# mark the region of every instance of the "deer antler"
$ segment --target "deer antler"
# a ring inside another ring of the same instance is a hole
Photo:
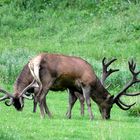
[[[0,92],[4,93],[5,95],[4,96],[0,98],[0,101],[3,101],[7,99],[10,99],[10,102],[5,101],[7,102],[4,103],[8,106],[12,105],[13,104],[13,100],[14,96],[3,89],[0,88]]]
[[[7,102],[6,100],[5,104],[8,106],[9,106],[13,104],[13,98],[16,98],[14,96],[3,89],[0,88],[0,92],[4,93],[5,95],[4,96],[0,98],[0,101],[3,101],[7,99],[9,99],[11,100]],[[27,90],[33,87],[38,87],[38,86],[35,80],[33,80],[31,84],[26,87],[20,94],[18,97],[22,97],[21,96],[27,99],[31,99],[30,100],[34,97],[25,96],[27,95],[25,94]]]
[[[34,79],[31,84],[26,87],[20,94],[19,97],[21,97],[21,96],[27,99],[33,99],[31,98],[25,94],[27,90],[33,87],[39,87],[35,79]]]
[[[13,98],[14,96],[3,89],[0,88],[0,92],[6,94],[4,96],[0,98],[0,101],[2,101],[9,98]]]
[[[126,110],[130,109],[135,103],[131,104],[132,105],[127,105],[120,100],[120,98],[122,95],[129,96],[135,96],[140,95],[140,92],[134,93],[126,93],[127,89],[128,89],[134,84],[140,82],[140,79],[137,78],[140,72],[140,71],[136,72],[135,70],[136,66],[136,62],[135,64],[133,60],[132,59],[130,63],[130,61],[128,62],[130,73],[131,71],[132,77],[132,78],[129,83],[125,85],[123,89],[118,93],[114,99],[114,103],[116,103],[121,109]]]
[[[105,63],[106,58],[104,57],[102,61],[102,69],[103,67],[102,71],[102,75],[101,82],[104,86],[104,83],[107,77],[108,77],[114,72],[119,71],[119,69],[110,69],[108,70],[109,65],[110,65],[115,61],[118,59],[113,59],[108,62]]]

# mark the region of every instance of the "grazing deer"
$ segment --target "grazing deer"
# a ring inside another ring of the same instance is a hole
[[[81,107],[81,114],[83,117],[84,113],[84,98],[83,94],[78,92],[74,92],[73,97],[72,99],[70,95],[69,96],[69,105],[68,110],[66,114],[68,118],[71,118],[71,112],[74,105],[77,100],[78,99],[79,99]],[[116,59],[112,59],[112,60],[106,63],[105,64],[105,59],[107,58],[103,58],[102,63],[102,69],[103,67],[102,74],[101,82],[104,86],[104,83],[105,79],[109,76],[114,72],[118,71],[118,69],[113,69],[115,70],[111,69],[107,70],[107,69],[111,63],[114,63],[112,62],[116,61]],[[34,88],[34,91],[32,88],[32,92],[29,93],[34,93],[34,103],[33,112],[36,112],[37,101],[36,96],[38,91],[39,93],[39,86],[38,88]],[[69,90],[68,88],[69,95],[70,94],[71,94]],[[31,94],[27,94],[25,95],[29,95]],[[40,82],[40,79],[39,80]]]
[[[0,92],[4,93],[5,94],[1,99],[0,97],[0,101],[7,100],[5,99],[10,99],[10,102],[5,101],[7,102],[4,103],[8,106],[9,106],[13,105],[16,109],[20,111],[24,106],[24,98],[31,99],[30,97],[26,96],[26,94],[25,93],[29,91],[30,93],[30,90],[34,88],[38,88],[38,86],[33,78],[28,67],[28,65],[25,65],[23,69],[18,77],[15,82],[14,87],[14,94],[11,94],[5,90],[0,88]]]
[[[6,95],[1,98],[0,97],[0,101],[6,100],[6,99],[10,99],[10,100],[9,104],[7,101],[4,103],[8,106],[14,105],[15,108],[20,111],[24,107],[24,103],[23,98],[32,99],[34,99],[33,111],[34,112],[36,112],[37,101],[35,97],[37,94],[39,90],[39,86],[38,85],[35,81],[34,79],[33,81],[33,76],[32,76],[28,66],[28,62],[23,68],[21,72],[17,78],[14,85],[14,94],[11,94],[4,90],[5,89],[0,89],[0,92],[4,93]],[[75,94],[74,94],[76,99],[78,98],[80,102],[81,106],[81,114],[83,114],[83,109],[84,111],[83,106],[84,108],[83,103],[83,96],[79,93],[75,92]],[[46,99],[44,99],[44,106],[46,113],[48,113],[49,117],[50,116],[52,115],[48,112],[47,111]],[[32,94],[30,93],[35,93],[31,95],[33,96],[32,97],[28,95]],[[33,97],[34,95],[34,98]]]
[[[34,81],[35,82],[38,81],[37,82],[39,86],[39,91],[37,94],[37,100],[39,103],[42,118],[43,117],[45,116],[45,111],[49,114],[49,109],[45,110],[44,102],[44,101],[49,90],[51,90],[55,91],[69,89],[70,93],[70,98],[73,99],[74,92],[83,93],[88,109],[90,119],[93,119],[93,115],[91,110],[91,106],[90,97],[96,102],[99,107],[101,114],[104,119],[109,119],[110,117],[110,113],[112,106],[116,103],[121,109],[126,110],[130,109],[135,103],[130,105],[127,105],[123,103],[120,99],[121,95],[132,96],[136,96],[140,94],[140,93],[133,93],[135,94],[126,93],[127,89],[133,85],[134,84],[140,82],[140,80],[136,78],[140,72],[135,72],[135,69],[136,65],[133,61],[129,63],[129,70],[131,71],[132,75],[133,76],[131,81],[120,91],[118,95],[114,96],[109,93],[96,75],[91,65],[84,60],[78,57],[67,56],[63,55],[56,54],[42,53],[30,61],[29,65],[31,72],[33,75],[36,81],[35,80],[22,91],[19,94],[15,93],[13,97],[12,95],[8,93],[1,90],[1,92],[5,93],[4,100],[5,96],[6,96],[12,100],[12,104],[15,99],[23,101],[23,96],[25,92],[26,91],[31,87],[35,85]],[[21,103],[20,106],[21,108]]]
[[[119,69],[109,69],[108,71],[109,64],[110,66],[113,62],[117,60],[118,59],[113,59],[108,62],[105,62],[106,58],[104,57],[102,61],[102,74],[101,81],[102,85],[105,85],[105,81],[107,77],[108,77],[113,73],[119,71]],[[83,117],[84,113],[84,100],[85,102],[83,94],[78,92],[74,92],[75,96],[75,98],[74,96],[72,100],[70,97],[69,102],[69,107],[66,115],[67,115],[68,118],[71,118],[71,112],[74,105],[77,99],[78,98],[79,98],[81,106],[81,114]],[[105,88],[109,88],[110,85],[109,85]]]
[[[100,113],[101,111],[102,118],[107,119],[111,118],[110,117],[110,112],[113,105],[113,104],[117,104],[121,109],[126,110],[130,109],[135,103],[130,105],[127,105],[120,100],[121,95],[130,96],[135,96],[140,95],[140,93],[133,93],[135,94],[126,93],[127,89],[131,87],[134,84],[140,82],[140,80],[136,78],[140,72],[135,72],[135,69],[136,65],[133,61],[129,63],[129,69],[132,74],[132,79],[119,93],[116,97],[115,97],[109,93],[102,83],[106,78],[108,74],[106,76],[104,73],[104,78],[101,82],[96,75],[91,65],[82,59],[77,57],[68,56],[55,54],[42,53],[31,60],[29,64],[29,67],[36,81],[38,82],[40,89],[37,96],[40,107],[41,114],[44,118],[45,112],[44,114],[43,100],[46,96],[49,90],[56,90],[56,91],[60,90],[69,89],[70,93],[70,97],[73,101],[73,96],[74,92],[78,92],[84,95],[88,108],[90,119],[93,119],[93,115],[91,110],[91,106],[90,97],[96,102],[99,107]],[[104,64],[104,59],[103,62]]]

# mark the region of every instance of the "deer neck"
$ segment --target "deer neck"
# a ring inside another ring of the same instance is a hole
[[[29,65],[25,65],[24,69],[22,71],[19,75],[15,82],[14,87],[14,92],[15,96],[18,96],[28,85],[32,82],[33,78],[30,73],[29,68],[27,66]]]
[[[110,94],[105,88],[102,84],[100,80],[99,81],[98,77],[95,83],[92,88],[92,92],[91,97],[98,105],[105,101],[105,99],[107,99],[110,95]]]

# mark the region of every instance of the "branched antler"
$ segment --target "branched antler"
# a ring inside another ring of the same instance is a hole
[[[5,90],[0,88],[0,92],[6,94],[4,96],[0,98],[0,101],[3,101],[7,99],[10,99],[10,101],[6,101],[5,103],[8,107],[9,106],[13,104],[13,98],[15,98],[14,95],[11,94]],[[34,87],[38,87],[38,86],[35,80],[33,80],[31,84],[24,88],[24,90],[20,93],[18,97],[23,97],[30,100],[34,98],[31,96],[26,96],[26,94],[25,94],[27,90]]]
[[[140,79],[138,79],[138,74],[139,76],[140,71],[135,72],[137,71],[135,71],[136,65],[133,60],[132,60],[128,62],[130,73],[131,71],[132,77],[132,78],[129,83],[124,86],[124,87],[118,94],[114,99],[114,103],[116,103],[121,109],[126,110],[130,109],[134,104],[135,106],[135,103],[131,104],[132,105],[127,105],[120,100],[120,98],[122,95],[129,96],[136,96],[140,95],[140,92],[132,93],[126,93],[127,90],[134,84],[140,82]]]
[[[113,59],[108,62],[105,62],[106,58],[104,57],[102,61],[102,69],[103,67],[102,71],[102,75],[101,82],[104,86],[104,83],[107,77],[108,77],[113,73],[117,71],[119,71],[119,69],[110,69],[108,70],[109,65],[110,65],[115,61],[118,59]]]

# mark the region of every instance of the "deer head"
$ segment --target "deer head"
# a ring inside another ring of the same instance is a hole
[[[37,85],[34,79],[31,84],[24,88],[22,92],[18,94],[17,93],[11,94],[5,90],[0,88],[0,92],[6,94],[4,96],[0,98],[0,101],[3,101],[7,99],[11,99],[9,101],[5,101],[5,103],[7,106],[11,106],[12,105],[19,111],[21,111],[23,109],[24,105],[24,98],[28,99],[32,99],[32,97],[28,96],[27,97],[25,93],[28,92],[26,91],[32,88],[37,87]]]
[[[118,105],[120,109],[125,110],[129,110],[134,104],[135,106],[135,103],[128,105],[123,102],[120,98],[122,96],[135,96],[140,95],[140,93],[139,92],[135,93],[127,93],[127,90],[134,84],[140,82],[140,81],[137,77],[140,72],[140,71],[136,72],[135,70],[136,66],[136,62],[135,64],[133,60],[128,62],[129,66],[129,69],[132,75],[132,78],[116,96],[108,94],[108,92],[109,91],[105,91],[108,95],[103,100],[99,105],[99,109],[101,113],[103,119],[109,119],[110,117],[110,113],[111,109],[115,103],[116,105],[117,103],[117,107]],[[107,77],[112,73],[118,71],[118,69],[112,70],[113,69],[107,70],[107,68],[110,64],[116,60],[117,59],[114,59],[109,62],[105,64],[105,57],[102,62],[103,67],[103,71],[101,83],[104,85],[104,82]]]

